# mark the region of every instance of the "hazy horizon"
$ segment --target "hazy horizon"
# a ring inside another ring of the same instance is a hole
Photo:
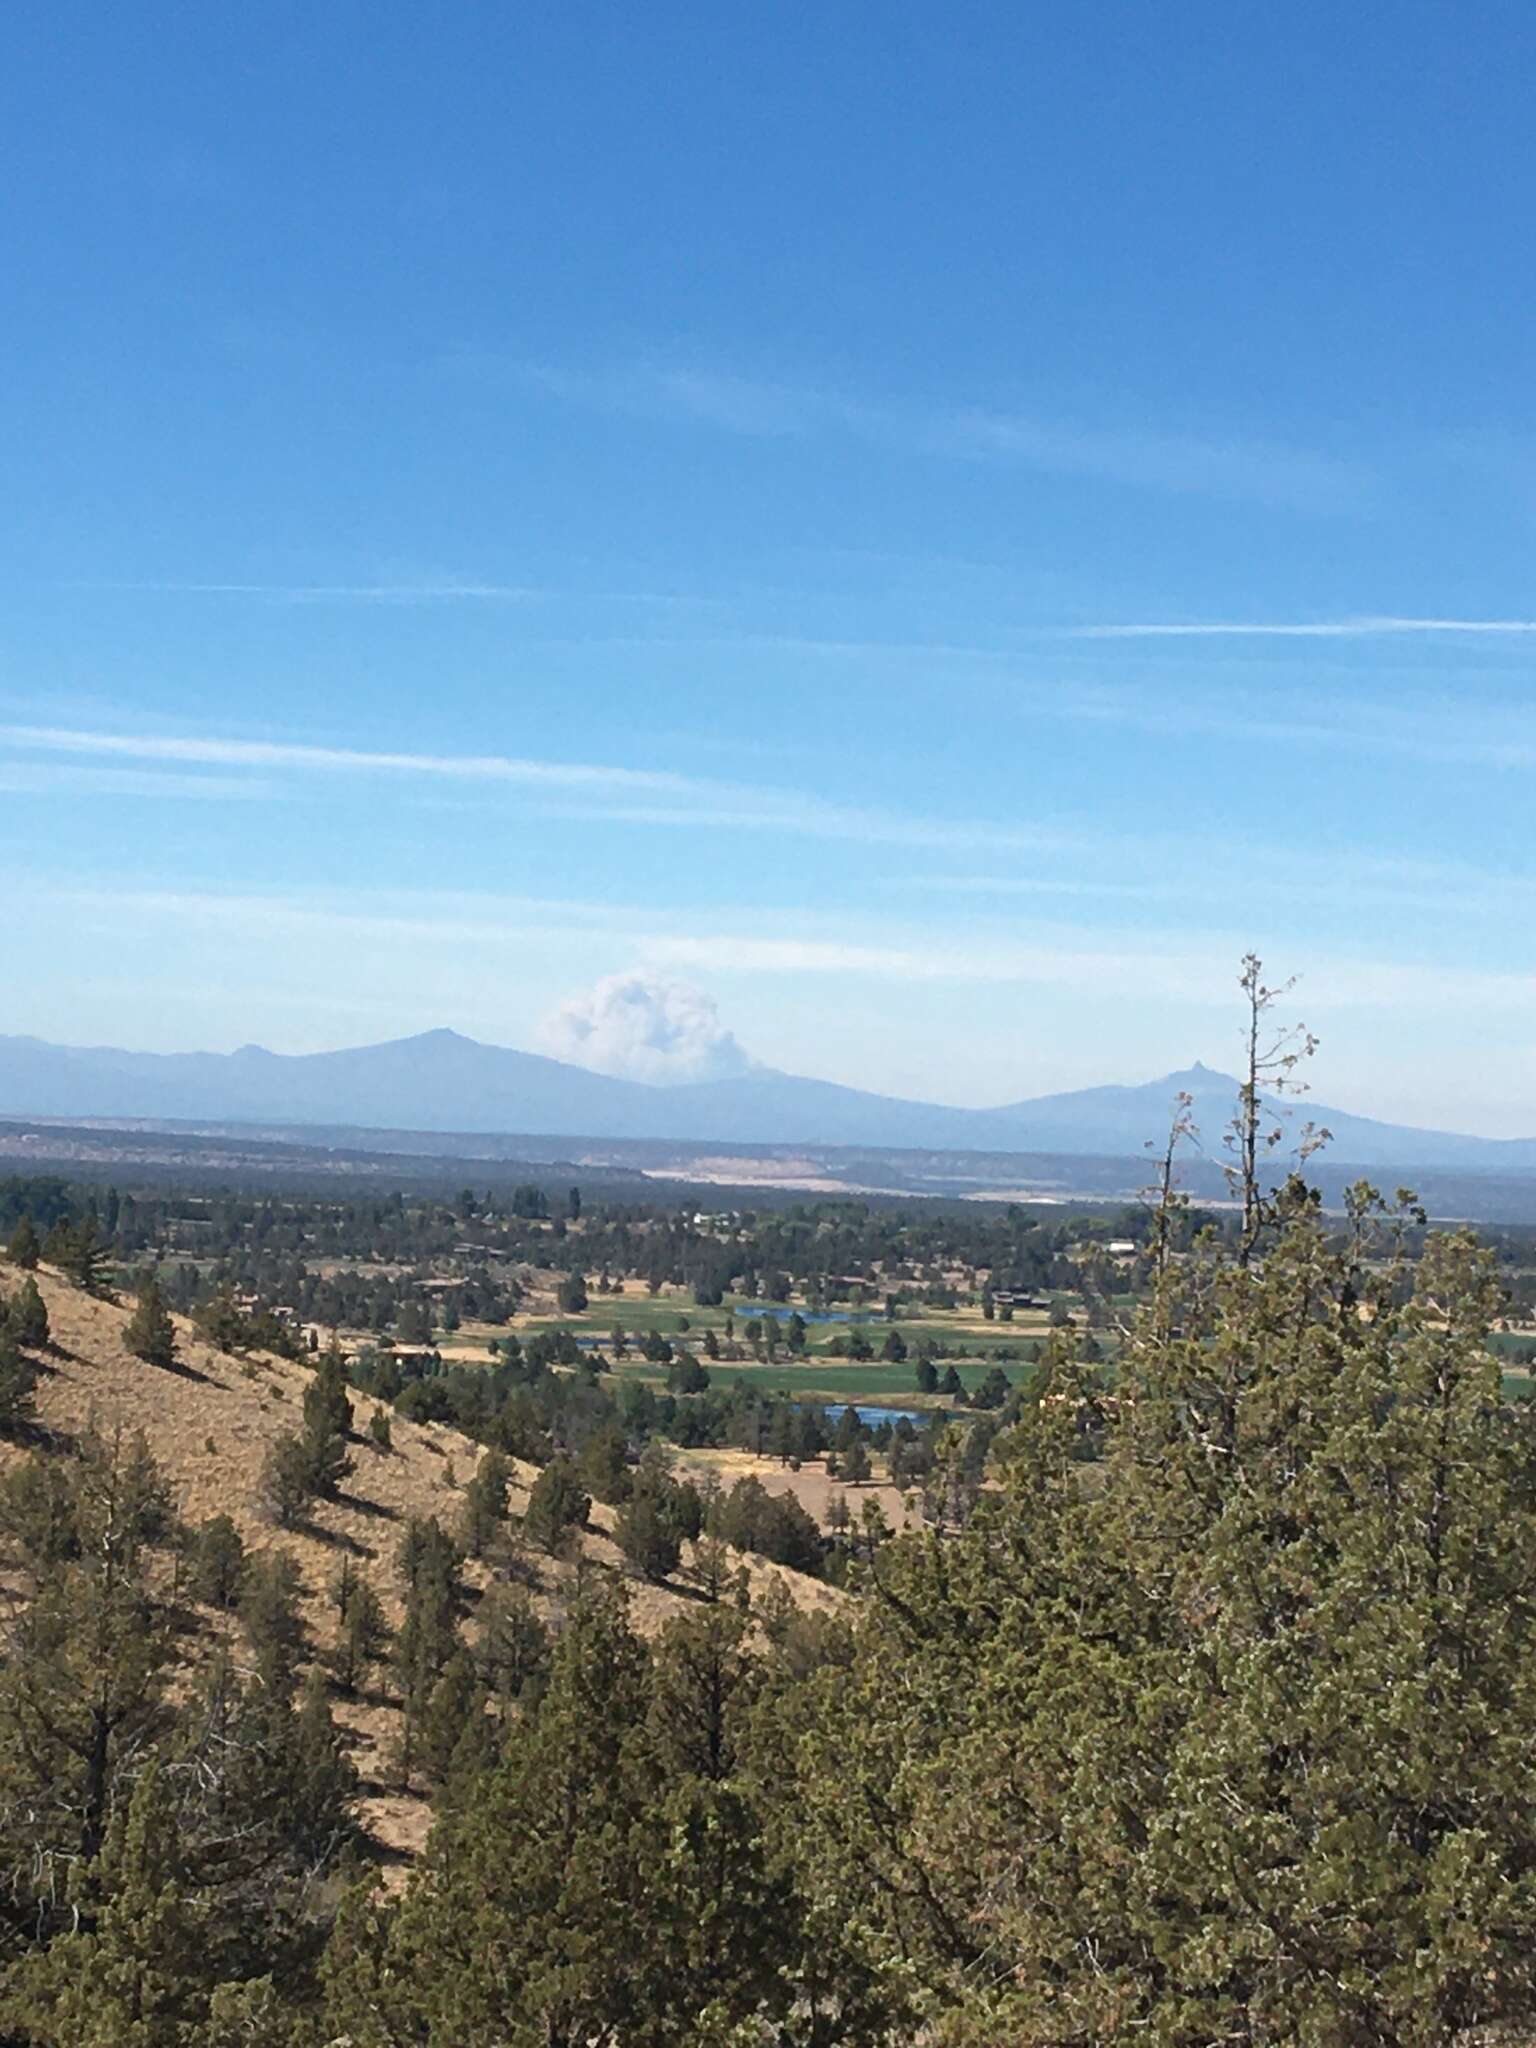
[[[744,1056],[723,1072],[677,1071],[664,1053],[658,1071],[640,1071],[632,1059],[597,1064],[568,1048],[559,1051],[546,1044],[516,1045],[438,1024],[380,1039],[295,1048],[247,1040],[236,1044],[170,1048],[137,1045],[51,1041],[32,1034],[0,1034],[36,1038],[37,1042],[70,1052],[112,1052],[152,1058],[205,1055],[226,1059],[244,1053],[289,1058],[320,1057],[443,1037],[460,1038],[487,1049],[537,1055],[600,1077],[611,1077],[658,1089],[702,1087],[734,1079],[775,1078],[845,1086],[898,1101],[959,1110],[997,1110],[1036,1100],[1104,1089],[1140,1090],[1164,1082],[1182,1082],[1201,1072],[1213,1082],[1230,1084],[1235,1096],[1241,1081],[1227,1066],[1196,1056],[1154,1072],[1128,1066],[1065,1089],[1020,1086],[1008,1095],[985,1099],[961,1099],[954,1094],[900,1095],[809,1069],[792,1071]],[[1301,1092],[1288,1096],[1283,1110],[1289,1120],[1304,1121],[1326,1097],[1329,1109],[1390,1124],[1471,1137],[1524,1137],[1531,1134],[1509,1127],[1485,1132],[1429,1122],[1416,1114],[1377,1116],[1344,1099],[1318,1093],[1310,1067],[1296,1077]],[[699,993],[674,986],[669,992],[675,996]],[[24,1114],[18,1105],[6,1114]]]
[[[1529,321],[1518,268],[1532,188],[1519,23],[1357,19],[1317,67],[1294,23],[1201,8],[1155,31],[1107,8],[1036,22],[984,5],[964,38],[875,10],[751,23],[667,7],[488,21],[242,17],[185,11],[165,38],[105,14],[78,38],[23,10],[4,94],[13,201],[3,235],[12,377],[0,394],[16,522],[0,559],[0,840],[10,880],[0,920],[11,985],[0,1025],[55,1041],[312,1050],[450,1024],[494,1043],[595,1042],[598,1057],[656,1074],[657,1050],[605,1012],[605,988],[639,977],[764,1064],[904,1096],[983,1103],[1237,1056],[1236,962],[1256,948],[1322,1041],[1316,1086],[1366,1114],[1494,1135],[1536,1127],[1536,971],[1522,938],[1535,897],[1524,798],[1533,768]],[[667,1072],[718,1071],[736,1056],[705,1028],[659,1057]]]

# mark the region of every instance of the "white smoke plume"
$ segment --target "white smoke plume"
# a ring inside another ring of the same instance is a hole
[[[587,991],[566,1000],[545,1019],[538,1032],[542,1048],[555,1057],[610,1076],[658,1084],[728,1079],[748,1071],[752,1062],[733,1034],[722,1025],[714,999],[695,986],[642,973],[606,976]]]

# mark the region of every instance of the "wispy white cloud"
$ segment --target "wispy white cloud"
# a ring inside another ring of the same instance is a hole
[[[980,903],[1054,898],[1177,904],[1186,915],[1197,906],[1227,905],[1229,910],[1269,916],[1305,905],[1355,912],[1372,909],[1435,914],[1455,919],[1463,929],[1471,919],[1503,924],[1512,915],[1536,912],[1536,879],[1451,864],[1375,862],[1290,848],[1282,854],[1257,851],[1231,865],[1180,865],[1174,878],[1157,882],[981,875],[909,874],[884,878],[904,895],[958,896]]]
[[[1169,881],[1160,883],[1086,879],[1078,876],[1048,877],[1039,876],[915,874],[881,876],[882,885],[905,894],[912,892],[981,897],[1071,897],[1137,900],[1184,900],[1188,893],[1188,884]]]
[[[501,378],[508,374],[527,389],[570,403],[638,417],[677,420],[712,427],[743,436],[775,438],[802,435],[834,422],[852,424],[856,408],[830,394],[696,366],[644,362],[594,370],[547,364],[508,365],[494,356],[457,357],[457,365]]]
[[[368,605],[402,605],[476,603],[524,605],[569,602],[665,607],[711,607],[719,600],[687,593],[634,590],[576,590],[549,586],[450,579],[391,580],[366,583],[314,583],[147,579],[71,582],[70,589],[130,593],[248,598],[295,604],[352,603]]]
[[[1423,634],[1513,636],[1536,634],[1536,620],[1364,615],[1331,621],[1232,621],[1138,622],[1095,624],[1058,629],[1061,637],[1104,640],[1123,639],[1262,638],[1339,639],[1418,635]]]
[[[1113,687],[1079,686],[1052,690],[1036,688],[1029,693],[1041,717],[1112,726],[1175,737],[1203,736],[1279,746],[1298,746],[1472,768],[1524,771],[1536,766],[1536,717],[1496,702],[1415,703],[1403,698],[1348,701],[1334,695],[1312,704],[1298,693],[1292,710],[1281,714],[1229,691],[1216,698],[1162,691],[1150,694]]]
[[[270,801],[282,796],[278,785],[251,778],[115,768],[79,762],[36,762],[14,761],[0,764],[0,793],[22,796],[100,795],[199,801]]]
[[[969,822],[953,823],[838,805],[793,791],[744,785],[671,771],[493,755],[378,751],[294,742],[88,730],[24,724],[0,725],[0,746],[53,754],[310,774],[415,777],[465,787],[480,783],[522,787],[540,800],[542,815],[656,826],[769,831],[875,845],[1022,851],[1088,843],[1079,835],[1056,834],[1046,828],[1009,828]]]
[[[578,790],[685,795],[706,786],[676,773],[585,763],[557,762],[498,755],[455,755],[383,751],[218,737],[123,733],[13,724],[0,726],[0,743],[31,750],[81,756],[102,756],[229,767],[335,773],[409,775],[507,783],[548,790]]]
[[[1014,858],[1060,855],[1082,858],[1147,858],[1147,839],[1046,822],[1007,824],[985,819],[926,817],[895,807],[845,805],[791,789],[689,775],[679,771],[498,755],[389,751],[210,735],[117,732],[16,723],[0,725],[0,748],[69,761],[78,776],[94,761],[99,788],[156,795],[237,795],[252,799],[287,794],[308,777],[416,779],[425,789],[469,795],[478,787],[521,789],[540,818],[690,831],[755,832],[854,845]],[[1276,717],[1234,706],[1099,690],[1039,691],[1041,715],[1117,724],[1178,736],[1199,732],[1276,744],[1302,744],[1508,770],[1536,768],[1536,732],[1527,724],[1472,719],[1464,708],[1431,719],[1389,718],[1369,706],[1313,719]],[[191,772],[134,781],[124,762],[185,771],[227,770],[212,786],[195,787]],[[18,787],[43,787],[45,764],[21,759],[0,763]],[[1173,861],[1202,855],[1197,840],[1168,838],[1163,849]],[[1348,876],[1330,864],[1333,888],[1347,888]],[[1287,852],[1283,869],[1294,874],[1296,862]],[[1257,865],[1265,850],[1248,850]]]
[[[863,919],[838,936],[824,920],[784,913],[766,929],[760,911],[746,927],[728,910],[712,914],[490,897],[413,902],[403,910],[394,897],[257,896],[143,888],[64,888],[40,878],[22,893],[29,905],[46,899],[93,916],[119,937],[129,929],[206,928],[211,937],[239,944],[287,933],[324,947],[342,972],[376,959],[384,942],[397,966],[416,959],[426,974],[472,945],[489,970],[526,965],[532,948],[570,949],[572,908],[582,912],[581,947],[605,946],[635,974],[787,978],[868,983],[1038,987],[1093,997],[1152,999],[1200,1008],[1225,1004],[1245,941],[1226,931],[1207,930],[1192,938],[1188,924],[1116,933],[1064,926],[1048,941],[957,939],[952,929]],[[1536,974],[1434,960],[1379,958],[1314,949],[1302,993],[1309,1022],[1356,1010],[1452,1019],[1474,1013],[1519,1019],[1536,1010]]]
[[[1065,421],[981,405],[933,406],[860,398],[845,393],[745,376],[707,366],[643,360],[594,370],[546,364],[513,364],[482,356],[456,358],[459,367],[513,381],[562,401],[635,416],[705,426],[747,437],[779,439],[840,434],[923,456],[1005,461],[1043,473],[1079,476],[1158,491],[1271,502],[1306,511],[1331,513],[1359,505],[1369,493],[1372,480],[1358,464],[1316,451],[1228,436]]]
[[[1063,424],[1016,414],[974,410],[956,415],[950,427],[959,445],[1042,469],[1174,493],[1268,501],[1304,510],[1338,511],[1360,502],[1368,490],[1368,478],[1357,466],[1331,456],[1278,444],[1189,434]]]

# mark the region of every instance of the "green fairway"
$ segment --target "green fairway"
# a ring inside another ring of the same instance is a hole
[[[706,1363],[714,1389],[726,1390],[739,1380],[765,1393],[784,1393],[798,1398],[880,1404],[917,1408],[946,1406],[941,1397],[920,1395],[911,1364],[860,1363],[834,1359],[814,1359],[803,1362],[762,1363],[725,1361]],[[662,1389],[667,1375],[662,1368],[639,1361],[627,1361],[615,1368],[615,1378],[644,1380]],[[991,1369],[990,1365],[963,1363],[956,1368],[968,1392],[974,1389]],[[1009,1378],[1017,1384],[1018,1372],[1009,1372]]]
[[[908,1390],[914,1385],[912,1364],[855,1363],[827,1355],[834,1341],[857,1327],[877,1353],[891,1327],[898,1328],[910,1354],[924,1341],[932,1344],[942,1363],[959,1349],[989,1354],[978,1370],[986,1370],[996,1349],[1011,1349],[1016,1357],[1004,1369],[1026,1366],[1025,1345],[1042,1340],[1047,1333],[1043,1315],[1011,1323],[987,1322],[974,1312],[934,1313],[888,1323],[880,1309],[849,1311],[849,1320],[818,1322],[807,1316],[806,1359],[817,1361],[821,1375],[862,1375],[883,1371]],[[578,1314],[540,1314],[517,1318],[515,1328],[524,1337],[565,1328],[576,1336],[597,1338],[607,1350],[614,1326],[622,1327],[629,1342],[653,1333],[698,1350],[705,1330],[713,1329],[723,1342],[730,1323],[737,1344],[746,1345],[748,1325],[775,1320],[783,1333],[796,1310],[784,1305],[730,1298],[718,1307],[700,1307],[675,1297],[593,1295],[586,1310]],[[733,1372],[780,1371],[749,1358],[739,1364],[723,1360],[711,1368],[718,1376]]]

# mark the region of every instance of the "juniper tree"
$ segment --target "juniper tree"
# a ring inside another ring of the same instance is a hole
[[[491,1762],[491,1727],[486,1715],[487,1697],[472,1658],[461,1647],[447,1661],[423,1702],[416,1730],[415,1764],[431,1781],[441,1785],[450,1778],[474,1772]]]
[[[369,1584],[358,1576],[348,1589],[339,1613],[336,1643],[332,1653],[331,1666],[337,1682],[344,1692],[353,1693],[366,1681],[369,1671],[381,1661],[388,1645],[389,1634],[382,1606]]]
[[[339,1350],[333,1346],[323,1357],[304,1390],[302,1440],[308,1464],[311,1492],[332,1498],[353,1466],[347,1447],[351,1435],[352,1405],[348,1391],[345,1364]]]
[[[266,1689],[286,1701],[291,1698],[298,1681],[299,1667],[307,1651],[308,1637],[300,1607],[302,1584],[295,1561],[284,1551],[274,1551],[249,1560],[239,1601],[239,1616],[249,1642],[258,1678]]]
[[[13,1264],[28,1272],[35,1270],[41,1254],[41,1245],[30,1213],[23,1213],[16,1225],[7,1243],[7,1256]]]
[[[487,1688],[505,1720],[514,1703],[535,1696],[547,1668],[550,1654],[550,1632],[538,1615],[527,1588],[496,1582],[484,1594],[478,1610],[478,1633],[475,1648],[477,1665]]]
[[[264,1514],[280,1528],[291,1529],[299,1526],[315,1493],[315,1469],[311,1446],[301,1434],[289,1433],[274,1440],[269,1446],[258,1475],[257,1500]]]
[[[458,1624],[461,1592],[458,1574],[463,1554],[434,1520],[412,1521],[400,1548],[398,1562],[405,1585],[405,1613],[393,1647],[393,1666],[401,1701],[401,1723],[396,1761],[400,1782],[408,1785],[417,1762],[420,1727],[437,1680],[460,1648]]]
[[[174,1326],[157,1279],[149,1275],[138,1289],[135,1308],[124,1332],[123,1340],[127,1349],[137,1357],[158,1367],[169,1368],[176,1363],[176,1339]]]
[[[17,1344],[26,1349],[44,1349],[49,1342],[50,1328],[47,1308],[33,1275],[28,1273],[21,1286],[6,1307],[4,1321],[9,1334]]]
[[[868,1447],[864,1437],[854,1438],[842,1455],[840,1463],[841,1475],[846,1482],[856,1485],[868,1481],[872,1473],[872,1466]]]
[[[79,1558],[82,1534],[77,1511],[76,1471],[61,1459],[35,1455],[18,1464],[0,1479],[0,1552],[14,1564],[23,1560],[29,1577],[48,1567]]]
[[[4,1322],[0,1320],[0,1436],[15,1437],[32,1421],[35,1413],[35,1391],[39,1375],[35,1363],[25,1355],[16,1339]]]
[[[464,1547],[469,1557],[480,1558],[489,1547],[508,1514],[508,1492],[511,1476],[510,1463],[501,1451],[490,1449],[483,1454],[465,1490],[461,1524]]]
[[[682,1539],[677,1518],[668,1495],[677,1491],[670,1480],[662,1477],[637,1481],[628,1499],[620,1507],[614,1525],[614,1538],[625,1557],[649,1578],[660,1582],[669,1576],[680,1563]]]
[[[1230,1190],[1241,1205],[1237,1258],[1245,1266],[1255,1256],[1265,1225],[1273,1219],[1272,1192],[1264,1186],[1263,1163],[1281,1146],[1286,1135],[1284,1120],[1266,1096],[1303,1095],[1308,1088],[1297,1072],[1315,1053],[1319,1040],[1301,1024],[1280,1024],[1270,1014],[1295,988],[1295,976],[1274,988],[1264,982],[1262,960],[1251,952],[1242,960],[1239,983],[1243,998],[1243,1069],[1237,1104],[1223,1141],[1230,1157],[1225,1172]],[[1295,1158],[1298,1169],[1331,1135],[1307,1123],[1299,1132]]]
[[[506,1759],[446,1816],[398,1905],[352,1903],[327,1962],[329,2028],[365,2048],[401,2041],[506,2043],[508,2048],[569,2048],[590,2041],[646,2038],[630,2030],[645,2014],[645,1980],[656,1967],[633,1833],[648,1796],[636,1735],[645,1713],[647,1654],[612,1600],[589,1592],[575,1602],[554,1652],[549,1686],[532,1714],[511,1724]]]
[[[8,1816],[0,1917],[24,1943],[51,1929],[64,1905],[64,1873],[75,1859],[88,1864],[100,1854],[125,1774],[168,1724],[167,1692],[174,1657],[170,1614],[157,1589],[152,1553],[170,1536],[171,1521],[165,1485],[142,1443],[119,1434],[87,1438],[47,1516],[6,1516],[6,1566],[25,1597],[9,1612],[0,1667],[0,1805]]]
[[[88,1293],[97,1294],[103,1290],[106,1247],[101,1239],[95,1217],[88,1215],[78,1222],[63,1218],[54,1225],[42,1247],[41,1256]]]
[[[327,1868],[357,1835],[353,1812],[359,1781],[333,1720],[320,1667],[312,1666],[306,1675],[286,1729],[286,1778],[292,1801],[285,1831],[288,1845],[311,1871]]]
[[[581,1484],[571,1459],[558,1454],[540,1472],[531,1489],[524,1515],[524,1527],[530,1540],[552,1555],[563,1548],[571,1531],[585,1525],[590,1509],[590,1495]]]
[[[317,1936],[315,1884],[345,1856],[355,1839],[356,1778],[332,1724],[323,1681],[311,1668],[295,1703],[289,1690],[242,1678],[222,1649],[206,1662],[180,1711],[175,1736],[163,1752],[168,1776],[177,1785],[184,1856],[203,1907],[205,1938],[222,1946],[218,1975],[240,1980],[274,1968],[285,1982],[312,1969]]]
[[[596,1430],[583,1449],[578,1468],[580,1479],[593,1498],[610,1505],[618,1505],[627,1495],[630,1485],[630,1473],[625,1439],[617,1428],[609,1426]]]
[[[943,2044],[1080,2043],[1134,2036],[1183,2048],[1217,2039],[1318,2048],[1439,2044],[1478,2024],[1529,2022],[1536,2004],[1528,1931],[1536,1915],[1536,1766],[1523,1735],[1536,1686],[1536,1473],[1529,1416],[1504,1406],[1486,1332],[1498,1298],[1490,1260],[1463,1237],[1433,1240],[1414,1271],[1393,1248],[1393,1221],[1362,1191],[1342,1232],[1295,1181],[1272,1197],[1258,1254],[1226,1262],[1214,1245],[1176,1262],[1123,1350],[1113,1400],[1058,1340],[1018,1426],[1002,1443],[1001,1485],[981,1498],[964,1531],[884,1545],[853,1664],[802,1701],[791,1794],[818,1892],[843,1896],[867,1966],[898,1956],[886,1984]]]
[[[98,1858],[78,1870],[71,1887],[76,1926],[30,1957],[9,1984],[0,2009],[36,2048],[180,2048],[194,2038],[210,1989],[198,1913],[182,1882],[174,1799],[159,1770],[152,1763],[112,1822]]]
[[[194,1533],[190,1553],[191,1570],[189,1588],[194,1599],[220,1609],[232,1609],[238,1602],[244,1579],[246,1562],[244,1543],[234,1522],[228,1515],[220,1514],[208,1519]]]

